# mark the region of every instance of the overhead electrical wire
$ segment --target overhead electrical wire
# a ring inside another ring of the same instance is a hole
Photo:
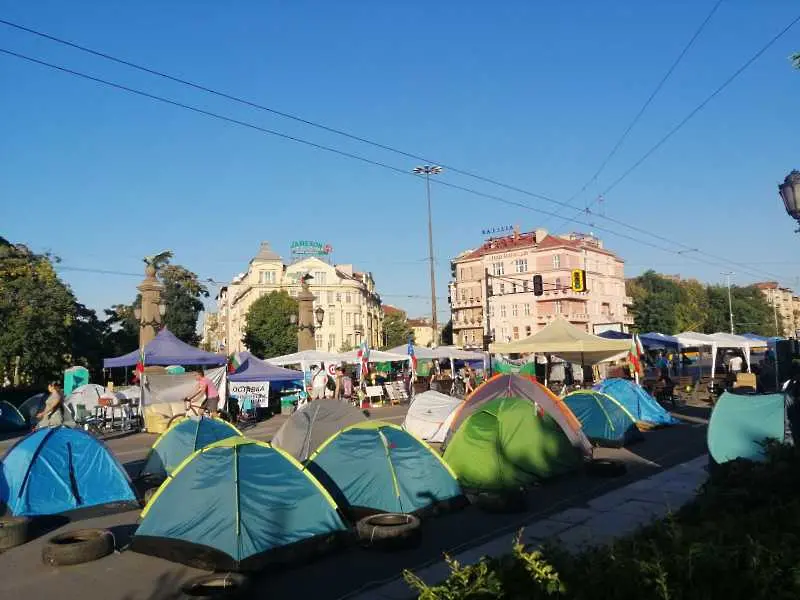
[[[681,51],[643,104],[624,130],[614,145],[601,162],[593,174],[567,201],[570,206],[590,185],[594,183],[617,152],[670,77],[704,30],[724,0],[717,0]]]
[[[277,131],[181,102],[97,77],[4,48],[0,48],[0,53],[55,70],[86,80],[180,108],[209,117],[274,136],[375,166],[406,176],[421,177],[408,170],[329,146]],[[434,180],[435,184],[499,202],[511,206],[550,216],[558,216],[557,214],[497,195],[484,192],[442,180]],[[648,240],[644,240],[592,223],[576,220],[576,222],[613,235],[672,254],[681,254],[671,248],[661,246]],[[611,218],[606,219],[621,225],[644,233],[649,236],[663,239],[674,245],[675,241]],[[700,259],[696,256],[690,256],[691,260],[716,266],[725,266],[734,262],[724,259],[722,264]],[[756,277],[763,276],[748,272]]]

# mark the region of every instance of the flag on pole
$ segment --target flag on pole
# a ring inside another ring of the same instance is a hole
[[[139,359],[137,363],[134,371],[140,374],[144,372],[145,362],[145,355],[144,348],[140,347],[139,352]]]
[[[631,347],[629,351],[629,361],[632,367],[634,377],[638,380],[638,378],[642,371],[640,358],[642,351],[641,343],[638,338],[639,335],[633,334],[631,338]]]
[[[361,382],[366,382],[366,379],[369,373],[369,369],[368,364],[370,351],[366,341],[363,341],[359,347],[357,355],[359,362],[359,378]]]
[[[417,358],[415,354],[413,342],[413,338],[409,337],[407,349],[407,353],[410,358],[412,379],[416,379],[417,365]]]

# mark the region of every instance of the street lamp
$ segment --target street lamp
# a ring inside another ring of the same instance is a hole
[[[783,183],[778,185],[779,193],[783,201],[786,211],[795,220],[800,221],[800,171],[794,169],[785,179]],[[795,231],[800,232],[800,228]]]
[[[315,310],[314,312],[316,320],[317,327],[322,327],[325,312],[323,308],[319,305]]]
[[[431,289],[432,315],[433,335],[433,344],[434,348],[438,343],[438,328],[435,277],[432,227],[431,197],[430,192],[430,176],[439,174],[443,171],[442,167],[434,165],[424,165],[413,168],[413,172],[418,175],[424,175],[426,180],[427,203],[428,213],[428,228],[429,254]]]

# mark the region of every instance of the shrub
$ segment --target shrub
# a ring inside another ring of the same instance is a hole
[[[738,598],[779,600],[800,597],[800,449],[771,442],[766,449],[767,460],[762,463],[740,460],[721,465],[694,500],[676,513],[612,544],[573,554],[554,544],[536,550],[524,547],[517,536],[511,554],[498,558],[484,558],[476,564],[464,566],[448,558],[451,573],[444,582],[430,587],[407,571],[404,577],[422,600],[567,598],[578,600],[622,600],[657,599],[666,600]]]

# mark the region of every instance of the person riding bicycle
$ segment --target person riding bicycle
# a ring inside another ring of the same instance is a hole
[[[188,408],[199,408],[209,412],[214,419],[217,415],[219,402],[219,394],[216,387],[212,381],[207,377],[203,371],[195,372],[196,386],[192,394],[183,399],[188,403]],[[199,405],[192,404],[192,400],[203,398]]]

